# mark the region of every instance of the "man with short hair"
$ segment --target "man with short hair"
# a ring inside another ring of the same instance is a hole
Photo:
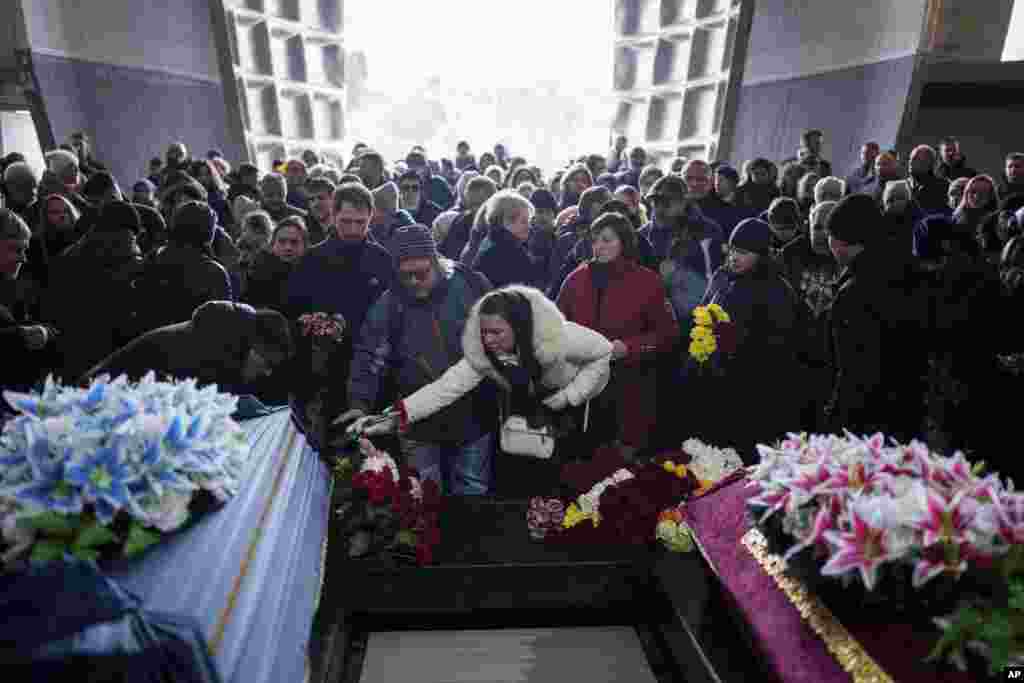
[[[274,171],[265,175],[260,184],[260,188],[262,196],[262,203],[261,208],[267,212],[275,223],[289,216],[299,216],[305,219],[308,213],[300,208],[290,204],[286,201],[287,193],[287,186],[285,178]]]
[[[306,187],[310,201],[310,207],[306,220],[310,244],[314,245],[318,244],[329,237],[333,218],[334,194],[336,190],[336,185],[324,176],[319,176],[307,182]]]
[[[385,176],[383,157],[377,151],[366,149],[358,156],[358,173],[365,187],[372,191],[384,184],[387,180]]]
[[[374,208],[374,198],[368,189],[358,183],[345,183],[334,192],[333,236],[308,250],[289,279],[286,298],[289,318],[296,319],[303,313],[320,312],[343,315],[350,330],[360,329],[368,309],[393,282],[394,270],[391,257],[385,249],[369,236],[369,227]]]
[[[860,164],[850,172],[846,179],[848,193],[852,194],[861,192],[864,186],[873,182],[875,177],[875,160],[880,152],[880,147],[878,143],[870,140],[862,145],[860,153]]]
[[[494,155],[496,162],[503,170],[507,171],[509,167],[508,153],[505,145],[501,143],[497,143],[494,147]]]
[[[439,252],[447,258],[458,261],[470,240],[476,215],[485,202],[498,191],[497,185],[488,177],[479,175],[470,179],[465,188],[462,209],[461,213],[453,220],[444,234],[438,234]]]
[[[832,175],[831,163],[822,158],[823,139],[824,135],[822,131],[817,129],[812,129],[804,132],[802,139],[802,145],[798,151],[798,158],[803,166],[813,172],[818,173],[819,177],[826,177]]]
[[[609,152],[605,165],[608,172],[613,173],[617,173],[621,170],[621,166],[624,160],[624,153],[628,144],[628,138],[624,135],[617,135],[614,145]]]
[[[999,197],[1005,197],[1015,194],[1024,194],[1024,153],[1015,152],[1007,155],[1005,165],[1005,172],[999,190]]]
[[[24,162],[17,162],[8,166],[3,174],[4,193],[6,197],[6,207],[19,215],[31,229],[36,223],[38,219],[36,215],[38,181],[30,166]]]
[[[183,142],[176,142],[169,145],[167,150],[165,167],[163,171],[163,176],[165,180],[168,175],[176,171],[187,171],[190,161],[188,150],[186,146]]]
[[[455,168],[460,171],[464,171],[468,168],[476,165],[476,158],[472,155],[469,143],[465,141],[460,141],[457,146],[457,154],[455,160]]]
[[[967,166],[966,157],[962,154],[959,141],[952,137],[945,137],[940,142],[939,148],[940,160],[936,169],[936,176],[950,182],[960,178],[971,178],[979,174],[974,168]]]
[[[911,153],[909,161],[910,171],[907,183],[911,199],[925,216],[937,213],[948,214],[947,201],[948,181],[936,176],[934,170],[936,166],[936,154],[934,149],[927,145],[918,145]]]
[[[860,194],[871,195],[881,209],[884,190],[888,182],[902,179],[902,171],[896,154],[890,150],[879,153],[875,160],[875,176],[871,181],[862,185]]]
[[[414,224],[415,222],[409,212],[398,207],[398,189],[396,183],[388,181],[372,191],[374,198],[374,210],[370,226],[370,233],[377,242],[390,252],[391,242],[395,232],[400,227]]]
[[[629,168],[620,175],[619,184],[626,184],[640,189],[640,176],[646,166],[648,157],[646,150],[643,147],[637,146],[630,151],[628,160]]]
[[[69,137],[69,143],[72,149],[79,158],[80,170],[83,175],[87,178],[97,172],[106,171],[106,167],[92,156],[88,137],[84,131],[77,131]]]
[[[462,357],[461,337],[474,303],[492,287],[480,273],[438,255],[430,229],[418,224],[398,229],[392,245],[397,274],[396,282],[370,309],[357,337],[348,388],[350,409],[335,421],[346,425],[372,412],[379,399],[382,378],[388,373],[395,378],[398,397],[406,396],[438,378]],[[400,437],[401,450],[409,465],[415,467],[423,478],[437,482],[444,491],[457,495],[484,495],[490,491],[493,430],[498,414],[495,388],[486,382],[430,418],[414,425]]]

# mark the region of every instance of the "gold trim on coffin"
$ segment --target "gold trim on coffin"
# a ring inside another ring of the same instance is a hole
[[[854,683],[894,683],[893,679],[880,667],[820,600],[817,596],[811,594],[801,582],[785,574],[786,563],[781,557],[769,553],[766,540],[757,528],[749,530],[740,541],[768,575],[772,577],[780,589],[799,612],[804,620],[825,644],[830,653],[840,665],[851,677]]]
[[[289,421],[288,430],[281,440],[283,442],[287,439],[285,454],[275,474],[271,489],[262,510],[249,545],[241,563],[225,605],[214,628],[212,637],[209,641],[209,649],[213,657],[217,655],[228,625],[232,617],[237,601],[250,566],[255,557],[257,549],[263,536],[264,529],[282,483],[285,470],[293,455],[292,449],[297,433],[295,427]]]

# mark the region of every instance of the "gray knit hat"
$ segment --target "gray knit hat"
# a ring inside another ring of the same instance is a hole
[[[406,258],[437,258],[437,247],[431,230],[420,223],[399,228],[394,232],[391,242],[391,252],[396,265]]]

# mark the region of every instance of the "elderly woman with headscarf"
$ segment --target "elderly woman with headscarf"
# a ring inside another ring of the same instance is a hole
[[[61,194],[49,194],[41,203],[39,221],[31,240],[26,274],[38,283],[41,288],[48,288],[50,264],[65,250],[83,236],[76,227],[80,214],[71,202]]]

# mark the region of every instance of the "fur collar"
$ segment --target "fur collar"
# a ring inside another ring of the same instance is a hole
[[[566,319],[556,305],[539,290],[528,286],[513,285],[504,288],[523,294],[530,302],[534,326],[532,343],[537,361],[544,370],[564,359],[567,345]],[[480,300],[471,309],[464,329],[462,341],[463,353],[466,360],[477,372],[497,380],[503,384],[501,376],[492,365],[484,350],[480,334],[479,314]]]

